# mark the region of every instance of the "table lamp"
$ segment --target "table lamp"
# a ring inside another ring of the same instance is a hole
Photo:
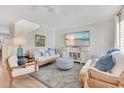
[[[17,52],[17,56],[23,56],[23,50],[22,45],[26,44],[25,43],[25,39],[24,39],[20,37],[15,37],[17,38],[13,38],[13,43],[14,45],[18,45]]]

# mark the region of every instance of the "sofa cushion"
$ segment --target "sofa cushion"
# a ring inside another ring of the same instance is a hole
[[[43,52],[48,51],[48,48],[39,48],[38,51]]]
[[[43,57],[38,57],[38,62],[40,62],[50,60],[50,57],[48,56],[45,57],[41,56]]]
[[[51,56],[51,58],[55,58],[55,59],[61,56],[58,54],[57,55]]]
[[[115,64],[115,62],[112,57],[112,55],[108,54],[109,55],[102,56],[97,62],[95,66],[96,68],[100,70],[105,72],[110,71],[111,71],[111,70]]]
[[[43,56],[38,58],[39,63],[40,62],[50,60],[55,59],[61,56],[59,55],[55,55],[53,56],[49,56],[43,57]]]
[[[35,71],[35,65],[28,65],[30,66],[26,66],[25,68],[19,68],[13,69],[12,74],[13,77],[25,74],[30,73]]]
[[[124,70],[124,52],[120,52],[119,54],[113,55],[114,59],[115,57],[116,63],[113,68],[111,72],[111,73],[119,76]]]
[[[33,52],[32,50],[32,55],[35,57],[40,57],[41,55],[41,53],[39,51],[35,50]]]
[[[17,64],[18,60],[18,59],[16,55],[11,55],[13,56],[9,57],[8,62],[10,67],[14,67],[18,66],[18,62]]]

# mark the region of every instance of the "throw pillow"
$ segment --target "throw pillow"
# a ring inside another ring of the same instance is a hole
[[[18,65],[21,66],[21,65],[25,65],[26,62],[25,61],[23,58],[20,58],[18,61]]]
[[[40,57],[41,56],[40,52],[35,50],[35,51],[32,52],[32,55],[35,57]]]
[[[40,47],[39,52],[42,54],[40,55],[45,57],[48,56],[48,51],[47,53],[48,49],[49,48],[41,48]]]
[[[107,51],[107,54],[110,54],[116,51],[120,51],[120,49],[114,48],[110,49]]]
[[[48,52],[49,56],[53,56],[56,55],[55,50],[56,49],[52,49],[48,48]]]
[[[44,56],[44,53],[42,52],[40,52],[41,56]]]
[[[55,49],[55,53],[57,56],[58,53],[57,49]]]
[[[106,55],[101,57],[97,62],[95,66],[96,68],[100,70],[105,72],[110,71],[111,71],[111,70],[115,64],[115,60],[114,62],[112,55],[108,54]]]

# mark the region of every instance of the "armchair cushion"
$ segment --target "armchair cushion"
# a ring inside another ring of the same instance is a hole
[[[120,76],[121,74],[124,70],[124,52],[121,52],[115,55],[112,56],[115,58],[116,63],[113,68],[111,72],[113,74]]]
[[[25,68],[16,68],[12,70],[12,76],[15,77],[21,75],[22,75],[36,71],[35,70],[35,65],[28,65],[30,66],[25,66]]]
[[[8,63],[10,67],[14,67],[18,66],[18,59],[16,55],[12,55],[10,58],[9,56]]]

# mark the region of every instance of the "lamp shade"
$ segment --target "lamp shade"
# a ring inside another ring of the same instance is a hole
[[[23,45],[27,42],[26,41],[25,39],[20,37],[15,37],[17,38],[13,38],[13,44],[16,45]]]

